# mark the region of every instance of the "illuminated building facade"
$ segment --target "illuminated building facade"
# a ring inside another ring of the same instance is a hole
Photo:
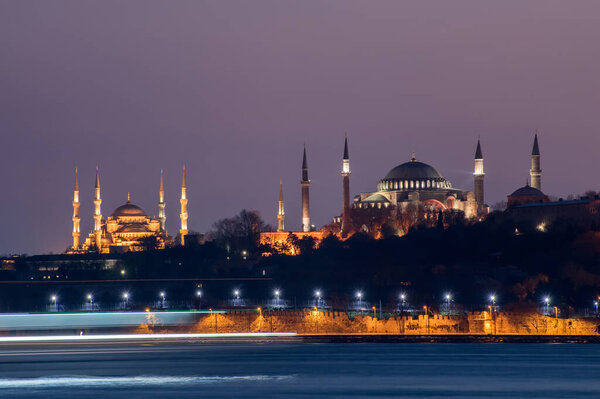
[[[158,215],[157,219],[149,217],[142,208],[132,203],[128,193],[126,203],[118,207],[105,220],[102,216],[101,206],[102,202],[99,172],[96,167],[96,174],[94,196],[94,212],[93,217],[94,227],[82,244],[80,240],[80,218],[79,211],[80,205],[78,176],[76,171],[73,204],[73,229],[72,234],[73,240],[72,245],[66,252],[71,253],[84,253],[88,252],[109,253],[114,253],[152,249],[161,249],[173,242],[166,230],[166,215],[165,211],[166,205],[162,169],[161,172],[159,190]],[[180,217],[181,223],[180,234],[182,246],[188,232],[187,227],[188,216],[187,211],[187,191],[184,167],[182,180],[181,199],[181,212]]]

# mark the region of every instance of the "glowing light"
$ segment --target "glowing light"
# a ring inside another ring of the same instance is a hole
[[[550,299],[547,295],[544,299],[544,301],[547,305],[548,303],[549,305]]]
[[[201,290],[197,290],[196,292],[196,296],[199,297],[203,296],[202,295],[202,291]]]
[[[240,291],[238,290],[234,290],[234,296],[237,298],[235,299],[239,299]]]
[[[57,298],[55,295],[52,295],[51,297],[51,301],[54,302],[56,302]]]
[[[321,296],[321,292],[322,291],[319,290],[315,291],[315,296],[318,298],[322,297]]]
[[[405,294],[401,294],[400,297],[400,298],[403,302],[406,298],[406,295]]]
[[[274,333],[182,333],[160,334],[123,334],[101,335],[64,335],[60,336],[56,335],[48,336],[8,336],[0,337],[0,342],[46,342],[79,341],[94,341],[139,340],[162,339],[166,340],[216,338],[238,338],[287,337],[292,337],[298,335],[294,332],[278,332]]]
[[[275,289],[277,290],[274,290],[274,294],[277,300],[278,299],[279,299],[280,294],[280,290],[279,289]]]
[[[93,298],[94,297],[90,294],[87,294],[87,299],[91,301]]]
[[[120,273],[120,274],[124,276],[126,274],[125,270],[121,270]]]
[[[123,298],[123,299],[127,300],[129,298],[129,294],[126,292],[124,292],[122,296]]]
[[[363,295],[361,291],[358,291],[356,294],[356,296],[359,300],[362,299],[362,295]]]
[[[451,294],[447,293],[446,295],[445,293],[445,299],[448,301],[450,301],[452,297]]]
[[[496,299],[495,295],[491,295],[490,297],[490,301],[494,302]]]

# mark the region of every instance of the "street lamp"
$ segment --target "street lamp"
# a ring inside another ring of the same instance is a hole
[[[550,304],[550,298],[551,297],[548,296],[544,297],[545,311],[547,313],[548,313],[548,309]]]
[[[492,311],[493,311],[495,307],[495,303],[496,297],[493,293],[490,297],[490,301],[492,306]]]
[[[404,312],[406,298],[406,294],[402,293],[400,294],[401,306],[401,312]]]
[[[196,297],[200,298],[202,296],[202,292],[201,290],[197,290],[196,293]]]
[[[235,291],[234,289],[234,293],[235,299],[239,299],[240,295],[240,291],[236,289]]]
[[[275,289],[274,291],[274,295],[276,300],[279,301],[280,297],[280,291],[279,289]]]
[[[359,309],[363,310],[362,309],[362,292],[360,291],[359,290],[356,294],[356,296],[358,300],[358,305]]]
[[[161,299],[161,308],[164,308],[165,300],[165,292],[163,291],[162,290],[159,294],[159,295]]]
[[[445,296],[447,307],[447,312],[450,313],[450,304],[452,297],[450,293],[446,293]]]
[[[87,298],[89,303],[90,309],[93,309],[93,298],[92,294],[87,294]]]
[[[316,302],[316,307],[318,310],[319,303],[321,299],[321,292],[320,290],[316,290],[315,292]]]
[[[597,315],[598,311],[598,301],[594,301],[593,303],[595,308],[595,312]]]

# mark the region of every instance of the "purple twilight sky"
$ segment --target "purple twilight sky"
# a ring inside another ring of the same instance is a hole
[[[92,228],[92,201],[95,165],[100,165],[104,217],[126,200],[127,194],[151,216],[157,214],[159,171],[164,168],[167,200],[167,227],[172,234],[178,231],[179,187],[183,162],[188,172],[190,228],[205,233],[216,219],[233,215],[243,208],[258,210],[274,226],[279,179],[283,178],[287,212],[286,227],[297,230],[300,225],[300,172],[302,145],[306,141],[311,185],[311,217],[319,227],[341,211],[341,160],[344,132],[348,132],[352,173],[351,194],[372,190],[391,167],[408,160],[413,148],[419,160],[432,164],[457,187],[472,190],[472,167],[477,135],[481,136],[486,172],[486,202],[492,205],[526,182],[534,129],[540,130],[544,192],[559,197],[599,188],[597,156],[600,145],[600,2],[596,1],[336,1],[78,1],[49,1],[5,0],[0,3],[0,119],[2,191],[0,197],[0,253],[62,252],[70,243],[74,168],[79,167],[83,236]]]

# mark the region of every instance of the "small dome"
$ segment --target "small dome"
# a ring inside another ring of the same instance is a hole
[[[111,215],[111,216],[115,218],[120,217],[147,217],[146,213],[138,206],[133,204],[128,200],[127,203],[115,209]]]
[[[535,188],[528,185],[525,186],[520,188],[513,192],[510,196],[515,197],[532,196],[545,197],[545,194],[541,191]]]
[[[388,172],[384,180],[395,179],[403,179],[407,180],[416,179],[440,179],[444,177],[433,167],[427,164],[417,161],[413,159],[410,161],[397,166]]]

